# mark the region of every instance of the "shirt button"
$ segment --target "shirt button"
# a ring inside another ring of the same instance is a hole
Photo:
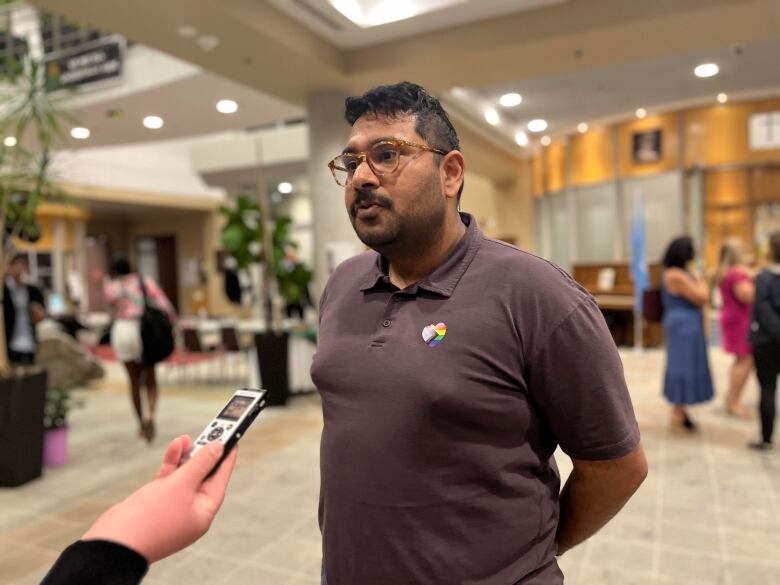
[[[386,319],[382,323],[383,327],[389,327],[391,325],[391,321]]]

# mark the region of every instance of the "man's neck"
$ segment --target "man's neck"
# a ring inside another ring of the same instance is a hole
[[[388,272],[391,282],[396,286],[402,289],[423,279],[432,273],[444,262],[460,239],[465,234],[466,228],[458,213],[453,219],[449,219],[445,224],[442,236],[436,239],[423,249],[418,249],[408,254],[395,254],[387,256],[389,264]]]

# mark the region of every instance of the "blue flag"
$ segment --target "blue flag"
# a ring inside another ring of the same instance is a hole
[[[631,262],[631,272],[634,284],[634,306],[635,314],[642,315],[642,303],[644,291],[649,288],[649,274],[646,256],[646,243],[644,213],[643,196],[641,190],[639,190],[635,199],[631,236],[632,257]]]

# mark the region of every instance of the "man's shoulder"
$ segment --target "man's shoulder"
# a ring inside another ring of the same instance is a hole
[[[570,293],[578,297],[586,297],[587,293],[569,274],[555,264],[530,252],[501,241],[485,237],[480,250],[481,264],[502,279],[507,279],[521,291],[542,292],[547,293],[551,287],[561,293]]]

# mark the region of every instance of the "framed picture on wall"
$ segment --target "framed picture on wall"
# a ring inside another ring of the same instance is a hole
[[[662,154],[662,131],[659,129],[642,132],[633,133],[633,160],[637,163],[650,163],[660,161]]]

